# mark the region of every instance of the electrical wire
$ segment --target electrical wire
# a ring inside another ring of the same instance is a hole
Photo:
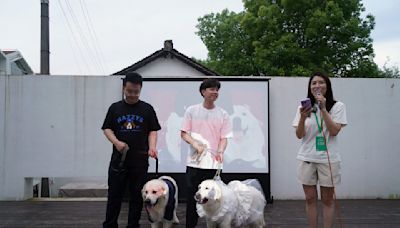
[[[85,51],[87,51],[89,58],[93,65],[92,66],[96,68],[94,69],[103,69],[101,62],[100,62],[98,57],[92,49],[89,41],[85,34],[85,32],[82,28],[81,24],[79,22],[78,18],[73,9],[71,5],[68,0],[65,0],[66,6],[67,4],[67,9],[77,30],[78,30],[78,34],[80,38]]]
[[[94,49],[96,53],[99,58],[100,63],[101,63],[103,74],[105,74],[105,71],[108,71],[108,68],[100,45],[99,44],[98,35],[97,37],[96,31],[94,28],[89,12],[88,8],[85,1],[81,0],[80,1],[80,3],[83,14],[88,28],[89,34],[90,35],[94,45]]]
[[[60,0],[58,2],[59,6],[67,24],[68,28],[70,31],[71,36],[76,46],[84,64],[84,67],[85,65],[87,71],[90,72],[90,68],[88,63],[81,48],[80,47],[79,43],[73,29],[72,28],[71,24],[63,7]],[[79,71],[82,72],[79,64],[77,64]],[[73,48],[72,47],[73,53],[75,56],[75,52]],[[74,58],[75,62],[77,58]]]

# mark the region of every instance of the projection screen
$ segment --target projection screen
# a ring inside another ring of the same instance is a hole
[[[227,149],[224,156],[224,165],[223,169],[224,173],[269,173],[269,107],[268,103],[269,99],[269,82],[267,78],[226,77],[220,77],[221,87],[219,95],[216,104],[226,110],[229,114],[233,129],[234,137],[229,139]],[[159,172],[166,173],[184,173],[186,168],[185,164],[188,149],[188,145],[180,138],[180,130],[184,113],[186,108],[191,105],[201,103],[203,99],[199,91],[199,87],[203,78],[146,78],[142,90],[141,99],[151,104],[155,109],[162,128],[158,133]],[[154,170],[155,163],[152,158],[150,164],[149,171]]]

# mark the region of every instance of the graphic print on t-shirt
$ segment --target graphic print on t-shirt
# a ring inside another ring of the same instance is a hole
[[[129,115],[124,115],[117,118],[117,122],[120,127],[120,131],[140,131],[142,130],[142,126],[141,128],[144,118],[141,116],[137,115],[133,115],[127,114]]]

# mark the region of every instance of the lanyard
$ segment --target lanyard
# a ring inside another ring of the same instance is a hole
[[[322,131],[323,123],[323,119],[321,116],[321,126],[319,123],[318,118],[316,114],[317,113],[314,113],[316,120],[319,132],[319,135],[316,136],[316,151],[319,152],[327,151],[327,145],[326,147],[327,141],[323,132]]]
[[[319,132],[321,133],[322,132],[323,118],[321,118],[321,126],[319,123],[318,118],[315,112],[314,113],[316,120]]]

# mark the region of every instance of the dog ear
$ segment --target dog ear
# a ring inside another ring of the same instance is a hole
[[[161,189],[163,195],[167,195],[167,189],[163,187]]]
[[[215,200],[219,200],[221,197],[221,189],[217,186],[213,186],[210,192],[210,196]]]
[[[145,190],[146,186],[143,186],[142,190],[141,191],[142,197],[145,197]]]

